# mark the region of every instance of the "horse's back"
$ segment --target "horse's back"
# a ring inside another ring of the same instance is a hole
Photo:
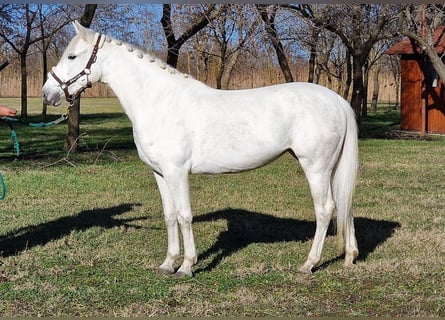
[[[325,137],[343,135],[346,128],[346,122],[350,121],[352,110],[347,101],[330,89],[319,85],[303,82],[294,82],[247,90],[226,91],[222,95],[221,104],[226,104],[226,108],[220,104],[219,108],[225,109],[226,115],[219,116],[218,122],[226,120],[230,126],[236,125],[237,130],[248,125],[251,132],[261,136],[272,135],[280,139],[281,143],[289,147],[293,140],[321,140]],[[264,134],[258,134],[259,130],[263,130]]]

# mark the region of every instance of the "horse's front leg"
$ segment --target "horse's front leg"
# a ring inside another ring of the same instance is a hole
[[[182,264],[175,274],[178,276],[183,276],[185,275],[192,276],[192,266],[197,262],[197,258],[192,227],[192,214],[191,209],[188,177],[188,173],[185,169],[178,168],[163,171],[163,177],[166,185],[170,193],[170,195],[175,211],[177,222],[176,226],[179,225],[184,243],[184,259]]]
[[[170,191],[163,177],[156,173],[154,174],[158,187],[161,197],[165,222],[166,223],[168,242],[167,255],[163,263],[158,268],[159,273],[166,275],[175,273],[174,267],[175,261],[179,257],[180,253],[179,239],[178,230],[178,224],[176,211],[173,200],[171,196]]]

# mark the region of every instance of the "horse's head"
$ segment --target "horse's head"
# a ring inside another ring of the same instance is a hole
[[[73,25],[77,34],[71,41],[62,56],[59,62],[48,75],[48,78],[42,89],[42,95],[45,103],[56,106],[61,104],[63,95],[70,104],[74,98],[93,83],[99,81],[101,74],[100,68],[96,62],[97,56],[97,52],[102,46],[106,38],[90,29],[85,28],[75,21]]]

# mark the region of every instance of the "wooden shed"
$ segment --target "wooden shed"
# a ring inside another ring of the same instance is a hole
[[[439,78],[427,56],[422,53],[422,49],[412,39],[406,38],[388,49],[386,53],[392,55],[396,54],[400,55],[401,85],[400,103],[401,109],[401,129],[419,131],[423,134],[427,132],[432,133],[445,133],[445,85],[442,79]],[[441,26],[435,31],[434,40],[436,51],[441,57],[445,52],[445,26]]]

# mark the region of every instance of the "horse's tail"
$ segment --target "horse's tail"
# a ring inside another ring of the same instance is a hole
[[[347,252],[354,251],[354,256],[358,255],[357,245],[355,235],[352,212],[352,203],[354,192],[358,171],[358,128],[356,120],[355,113],[347,101],[343,101],[342,106],[346,115],[347,126],[342,150],[339,157],[334,173],[332,183],[332,191],[336,207],[337,222],[336,220],[337,229],[338,245],[340,250],[344,251],[346,245],[348,245],[350,250],[346,247]],[[345,236],[348,237],[353,234],[345,243]]]

